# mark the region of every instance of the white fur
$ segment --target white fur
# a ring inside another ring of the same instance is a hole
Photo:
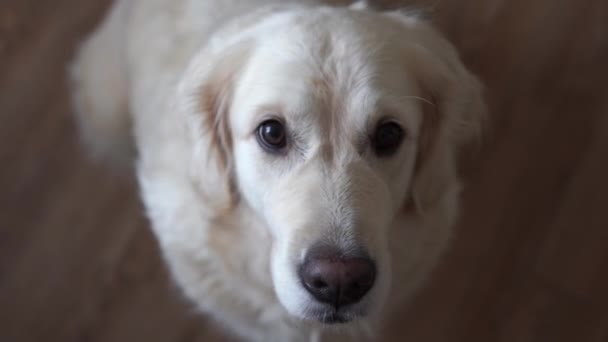
[[[177,283],[198,308],[223,324],[240,338],[257,341],[294,341],[370,338],[385,314],[415,292],[431,270],[448,242],[457,213],[460,187],[455,165],[456,154],[461,145],[475,136],[483,109],[479,84],[464,68],[452,46],[426,23],[399,12],[372,12],[362,0],[350,7],[329,8],[315,1],[245,0],[118,0],[106,20],[82,47],[72,70],[76,108],[84,138],[98,153],[129,160],[131,133],[135,138],[137,171],[144,203],[165,258]],[[316,322],[309,313],[324,309],[301,286],[295,271],[309,247],[322,241],[346,250],[363,247],[376,263],[378,276],[374,287],[351,311],[361,318],[336,329]],[[260,148],[253,132],[266,115],[279,115],[286,122],[298,148],[281,157],[270,155]],[[375,157],[367,140],[379,119],[387,115],[405,127],[407,137],[395,156],[387,158]]]

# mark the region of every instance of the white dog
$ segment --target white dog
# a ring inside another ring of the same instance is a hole
[[[199,309],[219,321],[237,336],[253,341],[299,341],[372,337],[386,315],[419,287],[445,248],[458,211],[460,185],[456,170],[456,155],[462,145],[477,135],[483,107],[479,83],[462,65],[453,47],[425,22],[404,12],[377,12],[360,3],[338,8],[318,1],[258,0],[118,0],[104,22],[82,47],[72,70],[78,119],[85,142],[99,155],[119,160],[135,159],[143,200],[164,255],[175,280]]]

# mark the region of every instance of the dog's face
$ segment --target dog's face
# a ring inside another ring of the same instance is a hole
[[[403,210],[410,188],[422,118],[421,106],[417,97],[407,95],[418,93],[416,83],[401,63],[382,62],[382,52],[359,36],[348,33],[302,31],[284,36],[271,38],[254,53],[234,90],[230,120],[234,149],[235,177],[242,197],[263,219],[273,236],[272,273],[277,294],[287,309],[297,316],[321,319],[328,322],[345,320],[368,313],[376,303],[381,303],[386,295],[391,273],[388,243],[391,225]]]
[[[272,239],[271,264],[272,281],[278,298],[288,312],[299,318],[327,323],[349,322],[381,311],[390,295],[410,291],[431,268],[447,241],[457,205],[458,183],[454,165],[454,155],[461,143],[475,134],[481,104],[478,84],[462,66],[452,48],[424,23],[396,13],[386,14],[344,9],[317,9],[278,14],[252,28],[252,32],[224,49],[215,49],[216,63],[201,80],[196,92],[203,91],[200,125],[208,127],[202,132],[195,129],[194,142],[214,150],[216,175],[201,186],[237,205],[247,207],[263,222]]]

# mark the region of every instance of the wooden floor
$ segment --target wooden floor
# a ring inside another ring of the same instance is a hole
[[[608,342],[608,2],[604,0],[430,0],[427,7],[441,28],[460,49],[467,64],[485,80],[491,112],[491,126],[480,158],[466,165],[469,184],[465,194],[465,208],[455,243],[427,289],[416,299],[409,311],[394,318],[395,328],[390,340],[425,342],[551,341]],[[103,341],[221,341],[216,327],[194,313],[169,282],[156,245],[144,219],[131,176],[114,174],[88,161],[79,147],[68,101],[64,70],[78,40],[94,26],[106,9],[110,0],[0,0],[0,341]]]

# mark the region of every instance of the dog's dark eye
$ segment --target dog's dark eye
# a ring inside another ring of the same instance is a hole
[[[396,152],[400,145],[404,137],[404,131],[397,123],[393,122],[386,122],[380,124],[377,128],[375,133],[372,139],[372,144],[376,155],[383,157],[384,156],[388,156]]]
[[[257,139],[262,148],[270,152],[278,152],[286,146],[286,134],[285,129],[282,123],[277,120],[272,119],[263,122],[257,129]]]

